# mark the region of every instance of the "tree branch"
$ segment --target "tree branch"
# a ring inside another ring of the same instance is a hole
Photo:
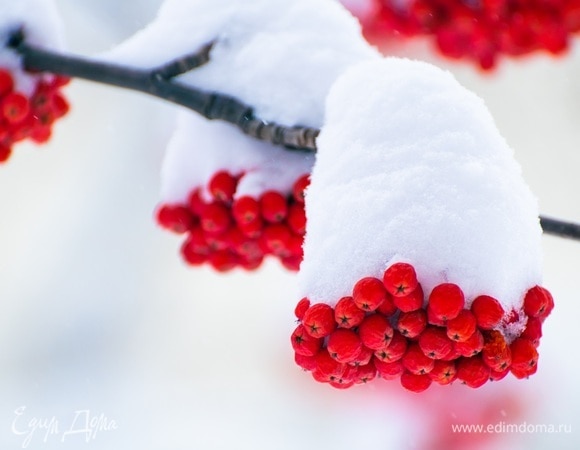
[[[208,62],[213,42],[205,45],[197,52],[172,61],[156,69],[148,70],[127,68],[119,65],[59,54],[48,50],[36,48],[26,43],[22,29],[13,32],[7,44],[21,55],[24,67],[29,70],[49,72],[55,74],[84,79],[133,90],[154,96],[185,107],[202,115],[209,120],[220,120],[233,124],[248,136],[293,150],[315,153],[317,149],[316,140],[319,133],[318,129],[298,126],[288,127],[273,123],[266,122],[254,116],[253,108],[232,97],[216,93],[203,91],[177,82],[174,78]],[[580,225],[551,218],[540,216],[540,222],[544,233],[580,241]]]

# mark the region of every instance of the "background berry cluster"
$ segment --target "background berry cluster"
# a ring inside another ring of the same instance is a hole
[[[297,271],[303,256],[302,246],[306,225],[306,218],[304,208],[304,189],[308,186],[309,179],[307,174],[300,177],[293,185],[292,192],[286,193],[270,190],[263,193],[257,198],[249,196],[234,197],[241,174],[236,176],[226,171],[219,171],[213,175],[206,187],[211,196],[210,200],[204,200],[201,187],[197,187],[192,190],[186,204],[162,204],[157,211],[157,221],[162,227],[177,233],[186,234],[186,238],[181,247],[182,258],[189,264],[196,266],[208,263],[216,270],[223,272],[239,267],[248,270],[257,269],[268,254],[278,258],[287,269]]]
[[[401,2],[390,0],[379,0],[377,13],[368,29],[369,35],[391,33],[407,36],[420,35],[433,35],[441,53],[452,58],[469,58],[474,60],[484,69],[492,69],[499,54],[517,56],[540,50],[544,50],[557,55],[568,47],[570,34],[578,32],[580,28],[580,0],[483,0],[479,1],[443,0],[414,0],[401,6]]]
[[[404,388],[416,392],[424,391],[434,382],[444,386],[458,379],[469,387],[476,388],[491,380],[500,380],[510,372],[517,378],[526,378],[536,372],[539,346],[543,322],[553,309],[554,304],[551,294],[539,285],[526,292],[522,309],[506,312],[496,298],[485,295],[477,296],[466,309],[466,300],[460,287],[451,283],[438,284],[426,298],[412,265],[404,263],[395,263],[386,270],[382,280],[372,277],[362,278],[353,286],[352,295],[340,298],[334,307],[324,303],[310,304],[309,298],[304,298],[297,304],[295,312],[299,322],[291,337],[296,363],[311,373],[315,380],[342,389],[369,382],[378,376],[384,379],[399,379]],[[512,336],[509,330],[526,319],[517,336]]]
[[[7,161],[12,152],[13,144],[28,138],[37,143],[44,143],[50,138],[54,122],[66,114],[69,110],[68,102],[61,93],[61,88],[69,82],[68,78],[56,76],[46,79],[38,77],[32,94],[28,96],[16,90],[14,79],[10,71],[5,69],[0,69],[0,163]]]

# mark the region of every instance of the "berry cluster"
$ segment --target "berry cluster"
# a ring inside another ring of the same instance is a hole
[[[491,380],[500,380],[510,372],[517,378],[526,378],[536,372],[539,346],[543,322],[553,309],[554,304],[551,294],[539,285],[526,292],[522,309],[506,312],[494,297],[483,295],[476,297],[467,309],[463,292],[457,284],[445,283],[437,285],[426,299],[412,264],[395,263],[384,272],[383,280],[372,277],[362,278],[355,284],[351,295],[340,298],[334,307],[324,303],[310,304],[309,298],[304,298],[296,305],[295,312],[299,322],[291,337],[296,363],[304,369],[311,372],[314,379],[342,389],[371,381],[377,376],[387,380],[399,378],[402,386],[411,391],[422,392],[434,382],[445,386],[457,379],[469,387],[476,388]],[[523,316],[528,317],[523,330],[517,338],[510,337],[501,330],[522,322]]]
[[[37,143],[44,143],[50,138],[53,123],[67,113],[69,109],[68,103],[61,93],[61,88],[69,82],[68,78],[55,76],[48,80],[38,77],[32,94],[29,98],[24,94],[15,90],[14,78],[9,71],[0,68],[0,163],[7,161],[11,154],[13,144],[28,138]]]
[[[239,267],[249,270],[254,270],[259,267],[266,255],[275,255],[288,270],[297,271],[303,257],[302,246],[306,225],[306,219],[304,207],[304,191],[309,182],[308,175],[303,175],[294,184],[291,193],[287,195],[272,190],[264,192],[259,198],[247,196],[234,197],[241,175],[235,176],[225,171],[219,171],[213,175],[208,184],[207,189],[211,196],[211,200],[205,201],[199,187],[194,189],[189,196],[186,204],[164,204],[156,211],[157,222],[163,227],[176,233],[188,235],[181,247],[181,254],[188,264],[197,266],[208,263],[217,270],[223,272]]]
[[[580,0],[484,0],[480,1],[420,0],[413,0],[406,6],[401,6],[401,1],[389,0],[377,0],[379,10],[367,30],[371,38],[390,32],[397,35],[411,36],[416,35],[433,35],[442,54],[455,59],[470,58],[474,60],[485,70],[492,68],[499,54],[517,56],[543,49],[553,54],[558,54],[567,49],[570,34],[580,31]]]

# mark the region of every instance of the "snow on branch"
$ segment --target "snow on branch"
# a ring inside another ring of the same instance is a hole
[[[26,42],[24,32],[20,29],[12,34],[7,44],[22,57],[23,66],[28,70],[45,72],[88,80],[145,93],[187,108],[210,120],[220,120],[232,124],[249,136],[291,150],[315,153],[317,149],[316,139],[320,131],[316,128],[298,126],[290,127],[262,120],[254,115],[254,108],[230,96],[214,92],[207,92],[188,85],[182,84],[175,80],[176,77],[203,65],[209,61],[213,42],[208,43],[197,51],[150,70],[125,67],[121,65],[98,61],[39,48]],[[580,224],[539,216],[544,233],[564,238],[580,240]]]
[[[150,70],[136,69],[70,55],[66,55],[33,46],[26,42],[23,30],[17,30],[9,40],[8,45],[20,54],[25,68],[32,71],[43,71],[97,82],[142,92],[188,108],[211,120],[221,120],[237,126],[243,133],[257,139],[294,150],[315,151],[315,140],[319,130],[306,127],[288,127],[264,121],[254,115],[253,108],[232,97],[218,93],[205,91],[178,83],[174,78],[209,61],[209,53],[212,43],[206,45],[194,54],[190,54],[157,68]]]

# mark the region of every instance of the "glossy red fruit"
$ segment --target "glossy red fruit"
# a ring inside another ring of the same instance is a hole
[[[298,353],[295,353],[294,359],[296,364],[306,371],[311,371],[315,370],[316,366],[316,361],[314,356],[305,356]]]
[[[238,224],[243,225],[251,223],[257,220],[261,220],[260,213],[260,205],[258,201],[254,198],[249,196],[243,196],[238,198],[233,202],[232,207],[232,214],[235,220]]]
[[[464,342],[474,333],[477,327],[477,322],[475,317],[471,311],[464,309],[453,319],[447,321],[447,335],[452,341]]]
[[[288,212],[287,222],[290,229],[296,234],[302,236],[305,234],[306,228],[306,217],[304,207],[304,205],[296,203],[290,206]]]
[[[376,312],[380,313],[386,316],[386,317],[390,317],[397,313],[399,309],[395,305],[393,301],[393,297],[389,293],[385,291],[386,295],[384,301],[377,307]]]
[[[327,345],[327,350],[332,358],[342,363],[349,363],[355,361],[362,351],[362,342],[357,334],[353,331],[346,329],[340,328],[337,329],[328,336]]]
[[[510,346],[512,361],[510,368],[514,375],[519,378],[525,378],[537,371],[538,353],[532,342],[526,339],[518,338],[512,342]]]
[[[512,361],[510,348],[501,332],[493,330],[485,334],[484,339],[485,343],[481,353],[482,359],[485,364],[493,370],[497,372],[501,372],[509,368]]]
[[[405,337],[411,339],[420,335],[427,326],[427,317],[424,309],[417,310],[400,314],[397,321],[397,330]]]
[[[380,359],[374,358],[372,362],[373,362],[379,376],[383,379],[388,380],[392,380],[400,377],[405,371],[404,367],[401,360],[398,360],[394,362],[389,362],[381,361]]]
[[[282,221],[286,218],[288,211],[287,202],[285,197],[277,191],[266,191],[261,196],[259,201],[260,203],[261,216],[267,221],[271,223],[278,223]]]
[[[368,364],[358,366],[358,371],[354,380],[355,384],[365,384],[370,382],[375,379],[377,374],[377,370],[373,362],[369,362]]]
[[[2,163],[8,160],[11,154],[11,149],[9,146],[0,143],[0,163]]]
[[[236,190],[237,184],[236,178],[226,171],[217,171],[211,178],[208,184],[208,190],[216,201],[226,203],[230,203],[233,199],[234,194]]]
[[[403,297],[408,295],[415,290],[418,284],[416,273],[412,265],[405,263],[395,263],[385,270],[383,277],[383,283],[388,292],[395,297]]]
[[[202,229],[207,233],[214,235],[219,235],[225,232],[230,227],[231,223],[229,211],[225,205],[215,203],[204,206],[200,221]]]
[[[362,366],[368,364],[373,358],[373,354],[374,356],[373,350],[368,349],[368,348],[363,346],[362,350],[361,351],[357,357],[352,361],[348,364],[353,365]]]
[[[0,69],[0,97],[4,96],[14,89],[14,84],[12,76],[10,72],[4,69]]]
[[[467,358],[461,358],[458,360],[456,365],[457,369],[457,378],[471,388],[478,388],[485,384],[490,379],[490,369],[479,356],[475,356]]]
[[[305,313],[303,319],[303,323],[306,330],[312,337],[321,338],[329,335],[336,329],[336,323],[334,319],[334,312],[333,308],[326,304],[318,303],[311,306]]]
[[[366,277],[359,280],[354,286],[352,296],[355,303],[360,309],[366,312],[374,311],[384,302],[387,297],[387,293],[381,281],[373,277]]]
[[[478,327],[485,330],[489,330],[495,328],[500,322],[505,313],[504,309],[496,299],[490,296],[482,295],[474,299],[471,306],[471,311],[475,317]]]
[[[235,268],[238,264],[238,259],[236,255],[229,251],[225,250],[221,250],[210,253],[207,257],[209,263],[216,271],[221,272],[226,272],[231,270]]]
[[[335,306],[334,312],[336,321],[339,327],[346,328],[351,328],[360,325],[365,317],[365,312],[358,308],[354,302],[352,297],[348,296],[340,299]]]
[[[297,304],[294,311],[295,315],[298,320],[302,321],[306,312],[309,308],[311,304],[310,300],[306,297],[303,297]]]
[[[312,357],[316,355],[322,347],[323,341],[322,339],[311,337],[306,331],[305,327],[302,325],[298,325],[294,331],[291,336],[291,341],[294,351],[298,354],[303,356]]]
[[[426,356],[433,359],[442,359],[452,351],[453,347],[453,342],[448,337],[445,329],[439,327],[429,326],[421,333],[418,339],[418,345]]]
[[[460,287],[452,283],[443,283],[436,286],[429,295],[428,308],[434,316],[438,319],[447,321],[456,317],[464,307],[465,302],[464,295]]]
[[[388,320],[380,314],[371,314],[363,320],[358,329],[359,335],[364,345],[368,348],[374,350],[380,350],[388,345],[393,335],[393,330]]]
[[[434,365],[434,359],[427,356],[425,354],[417,343],[412,343],[408,346],[407,350],[402,359],[403,366],[410,372],[416,374],[427,374],[433,369]]]
[[[379,350],[374,353],[375,357],[382,361],[389,362],[393,362],[401,359],[405,353],[407,348],[407,339],[402,336],[399,332],[395,330],[389,344],[385,347]]]
[[[416,288],[409,294],[405,296],[393,296],[393,301],[397,308],[398,308],[403,312],[408,312],[417,310],[423,308],[424,298],[424,294],[422,288],[419,283]]]
[[[466,341],[460,342],[455,342],[454,347],[456,352],[465,357],[471,357],[476,355],[483,349],[484,343],[484,339],[482,333],[477,329]]]
[[[347,368],[347,365],[338,362],[332,358],[326,349],[322,349],[317,353],[315,357],[316,363],[316,367],[315,372],[325,377],[326,377],[327,381],[334,381],[339,379]]]
[[[400,381],[402,386],[406,389],[412,392],[419,393],[424,391],[429,388],[432,382],[431,378],[425,374],[421,374],[419,375],[407,372],[406,372],[401,375]]]
[[[300,203],[304,203],[305,197],[305,191],[308,186],[310,182],[309,174],[305,174],[300,177],[294,184],[292,190],[292,195],[296,202]]]
[[[291,235],[291,233],[285,224],[270,224],[265,227],[260,238],[260,241],[266,251],[275,255],[284,256],[290,256],[289,246]]]
[[[524,300],[524,312],[529,316],[538,318],[541,320],[545,319],[551,312],[553,310],[554,304],[553,298],[549,291],[540,286],[535,286],[526,293]]]
[[[179,234],[185,233],[195,225],[194,217],[189,210],[189,209],[180,205],[170,204],[164,204],[156,211],[156,221],[164,228]]]
[[[0,102],[2,115],[9,123],[18,123],[25,119],[29,112],[30,108],[28,98],[22,94],[17,92],[10,92],[4,96]]]
[[[429,377],[434,381],[441,385],[446,385],[452,383],[456,379],[457,373],[456,366],[454,361],[450,361],[436,360],[433,369],[429,373]]]
[[[536,317],[528,317],[525,329],[520,336],[520,338],[526,339],[532,342],[532,343],[536,348],[539,346],[540,340],[542,336],[542,323],[540,319]]]

